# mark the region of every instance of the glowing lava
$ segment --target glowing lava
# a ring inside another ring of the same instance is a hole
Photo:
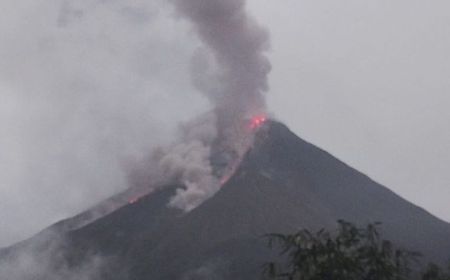
[[[129,204],[133,204],[137,202],[138,202],[141,197],[133,197],[135,198],[131,198],[128,202]]]
[[[235,159],[229,162],[225,172],[219,181],[221,186],[222,186],[228,182],[230,178],[234,175],[243,159],[243,158],[246,153],[250,148],[253,142],[252,137],[255,131],[265,124],[267,120],[267,117],[263,115],[257,115],[248,120],[248,127],[251,131],[251,138],[248,138],[249,134],[243,137],[247,140],[243,141],[245,147],[243,152],[237,155]]]
[[[249,125],[252,130],[257,129],[263,125],[267,120],[268,119],[264,116],[255,116],[250,120],[250,124]]]

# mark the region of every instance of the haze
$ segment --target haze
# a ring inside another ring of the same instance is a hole
[[[155,145],[172,139],[177,124],[209,109],[208,102],[191,86],[188,70],[192,52],[200,45],[187,23],[176,17],[167,1],[151,1],[137,0],[124,4],[120,1],[85,0],[76,2],[59,0],[7,0],[1,2],[0,33],[0,207],[0,245],[6,245],[26,237],[58,220],[72,215],[125,188],[127,163],[146,154]],[[272,47],[269,55],[273,68],[270,78],[270,89],[267,94],[269,109],[300,136],[320,146],[399,194],[445,220],[450,221],[449,191],[450,141],[449,83],[450,65],[450,20],[446,14],[450,6],[446,1],[346,1],[250,0],[248,9],[271,34]]]

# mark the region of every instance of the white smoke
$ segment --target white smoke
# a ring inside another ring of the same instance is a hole
[[[58,209],[67,202],[59,197],[74,197],[81,201],[73,211],[85,208],[88,203],[86,198],[94,189],[105,197],[124,188],[125,183],[118,159],[145,153],[151,141],[155,141],[166,123],[180,110],[183,117],[191,114],[179,97],[168,103],[173,105],[172,109],[159,108],[160,101],[157,94],[171,92],[180,92],[172,79],[181,75],[161,66],[171,63],[163,51],[179,52],[171,34],[159,34],[156,29],[169,25],[162,10],[144,0],[128,3],[117,1],[87,0],[79,2],[64,0],[52,2],[27,0],[29,8],[10,1],[0,4],[5,10],[12,7],[21,13],[2,19],[1,35],[6,39],[0,50],[0,56],[5,66],[0,72],[2,100],[8,103],[0,104],[1,122],[6,135],[0,142],[7,158],[0,162],[2,184],[22,189],[35,188],[45,197],[42,203]],[[266,76],[270,67],[262,52],[267,48],[267,35],[245,14],[244,1],[173,1],[179,14],[189,19],[204,45],[194,53],[191,64],[191,76],[194,86],[207,97],[214,107],[214,111],[181,126],[179,140],[152,153],[140,176],[131,178],[145,185],[180,183],[185,186],[177,190],[168,205],[186,211],[190,211],[215,194],[221,186],[211,163],[215,145],[231,154],[242,154],[248,141],[241,128],[241,120],[266,110],[262,94],[267,88]],[[97,279],[105,259],[93,255],[77,268],[56,261],[64,259],[64,246],[52,239],[52,245],[43,252],[34,246],[0,262],[1,279]],[[178,62],[185,58],[184,53],[170,58],[178,71],[183,69]],[[36,200],[35,195],[26,196],[25,203]],[[31,191],[21,191],[18,201],[25,200],[21,195]],[[178,82],[179,87],[187,88],[183,81]],[[48,212],[53,214],[59,212],[50,207]],[[36,203],[33,211],[43,207]],[[13,32],[4,26],[18,28]],[[21,210],[7,205],[5,209]],[[19,214],[15,221],[22,220]]]
[[[160,166],[170,178],[178,178],[178,181],[185,185],[185,189],[178,189],[176,194],[171,200],[169,205],[187,211],[191,210],[216,193],[219,188],[219,183],[217,178],[213,174],[213,169],[210,163],[212,141],[214,140],[215,128],[209,119],[209,123],[201,123],[192,129],[187,129],[184,141],[170,149],[170,151],[160,160]]]
[[[1,0],[0,8],[3,12],[0,22],[0,157],[0,248],[33,235],[41,229],[61,219],[74,215],[127,188],[126,174],[122,166],[147,154],[156,146],[173,139],[178,123],[210,108],[205,97],[195,93],[190,83],[189,58],[199,43],[189,34],[187,25],[173,19],[173,7],[164,0],[105,1],[101,0]]]
[[[131,179],[139,178],[140,184],[144,186],[162,186],[172,184],[182,184],[184,187],[177,190],[176,194],[169,203],[169,206],[187,211],[191,210],[213,195],[219,188],[219,182],[217,177],[213,175],[213,168],[210,162],[213,142],[217,139],[217,134],[215,116],[213,113],[208,113],[197,118],[190,122],[185,123],[180,126],[179,136],[177,141],[164,147],[160,147],[156,149],[146,163],[140,165],[144,167],[132,174]],[[139,185],[139,183],[134,183],[134,185]]]
[[[250,145],[252,134],[243,124],[244,120],[259,114],[265,114],[266,110],[265,100],[263,94],[268,89],[267,76],[270,70],[270,64],[264,54],[268,47],[268,36],[266,31],[257,25],[253,19],[245,11],[245,0],[172,0],[180,16],[189,20],[203,44],[192,56],[191,75],[194,86],[210,100],[214,107],[214,119],[215,130],[211,123],[206,126],[192,126],[186,130],[191,137],[184,138],[182,143],[171,148],[161,161],[161,166],[169,178],[176,178],[187,187],[179,189],[169,205],[187,211],[191,210],[210,197],[220,188],[219,178],[213,175],[213,168],[210,163],[212,154],[213,144],[218,145],[218,152],[231,164],[238,162]],[[216,136],[216,143],[214,138],[202,139],[205,132],[209,137]],[[228,169],[235,170],[234,166]]]
[[[247,139],[240,129],[240,120],[265,110],[263,93],[267,88],[267,74],[270,67],[263,53],[268,47],[267,34],[245,12],[244,1],[172,1],[179,15],[187,19],[203,45],[195,52],[198,42],[192,42],[184,25],[176,22],[169,15],[165,1],[151,1],[139,0],[130,2],[94,0],[73,1],[65,0],[27,0],[21,1],[5,0],[0,5],[6,14],[0,19],[0,34],[3,39],[0,52],[3,67],[0,71],[0,122],[1,126],[0,192],[2,196],[0,225],[4,228],[0,237],[0,245],[6,245],[29,236],[39,229],[62,218],[73,215],[126,188],[127,184],[122,162],[129,157],[138,158],[169,137],[179,119],[190,117],[200,110],[207,110],[203,99],[193,95],[189,79],[189,55],[194,53],[190,66],[192,83],[215,107],[208,121],[183,129],[179,147],[175,144],[160,149],[142,168],[141,177],[132,177],[137,183],[149,185],[154,182],[175,181],[187,185],[172,199],[171,206],[190,210],[219,189],[209,161],[216,144],[231,155],[242,154],[245,149],[242,139]],[[218,144],[212,139],[220,139],[223,143]]]
[[[22,244],[16,247],[14,251],[7,252],[0,260],[0,275],[1,279],[14,280],[58,280],[62,279],[71,280],[92,280],[99,279],[104,272],[104,268],[108,266],[107,258],[93,254],[87,254],[78,265],[69,264],[65,257],[65,252],[66,242],[56,233],[49,231],[41,234],[38,238],[26,244]]]

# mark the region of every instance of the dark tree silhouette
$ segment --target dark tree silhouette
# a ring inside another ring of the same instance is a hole
[[[426,270],[422,275],[422,280],[450,280],[450,266],[448,267],[448,271],[446,272],[438,266],[435,264],[429,264]]]
[[[265,275],[273,279],[304,280],[332,280],[394,280],[411,279],[411,271],[410,266],[412,262],[418,262],[419,253],[397,248],[389,241],[381,238],[378,228],[380,223],[370,224],[363,228],[359,228],[348,222],[339,220],[337,232],[332,233],[322,230],[314,233],[304,229],[292,235],[274,234],[269,235],[269,245],[280,249],[286,263],[270,263],[265,266]],[[436,266],[430,266],[421,279],[428,280],[434,279],[441,280],[448,280],[443,272]]]

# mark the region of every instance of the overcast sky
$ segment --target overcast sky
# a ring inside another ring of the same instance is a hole
[[[0,4],[0,205],[0,246],[19,240],[58,220],[72,215],[126,187],[124,167],[130,159],[137,158],[159,143],[171,141],[176,124],[209,109],[208,102],[190,86],[189,63],[191,55],[200,44],[188,24],[174,15],[167,0],[138,0],[132,1],[106,0],[2,0]],[[406,198],[445,220],[450,221],[450,174],[447,170],[450,165],[450,96],[450,22],[448,1],[388,0],[373,1],[359,0],[338,1],[330,0],[249,0],[248,11],[270,30],[272,41],[269,55],[273,68],[270,78],[270,90],[267,95],[270,111],[300,136],[326,150]]]
[[[447,12],[450,8],[449,1],[389,0],[370,1],[352,0],[339,1],[327,0],[286,0],[280,1],[250,0],[250,9],[256,17],[268,27],[272,35],[272,51],[270,56],[274,67],[271,77],[271,90],[268,97],[271,109],[297,133],[306,139],[324,148],[341,159],[372,177],[402,196],[450,222],[450,109],[450,18]]]

